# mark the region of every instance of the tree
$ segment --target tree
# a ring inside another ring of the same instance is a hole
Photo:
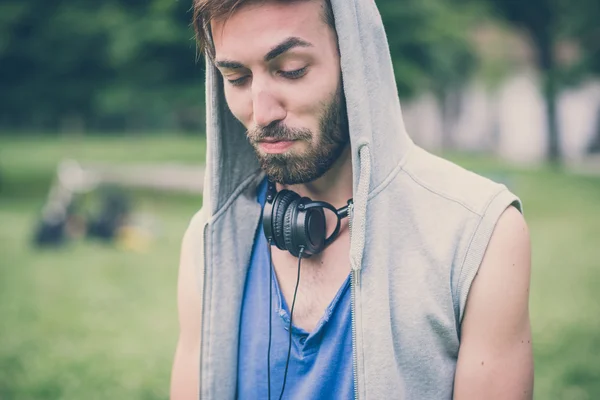
[[[530,0],[524,1],[488,0],[493,6],[506,19],[517,26],[524,28],[529,35],[534,46],[537,51],[537,64],[542,76],[542,84],[546,105],[548,132],[548,144],[547,155],[548,161],[554,164],[558,164],[561,158],[560,143],[560,135],[557,117],[557,95],[564,83],[566,77],[572,78],[574,73],[580,77],[583,73],[598,68],[598,48],[600,41],[600,33],[598,29],[600,17],[600,6],[596,0],[579,0],[578,4],[565,0]],[[560,40],[567,38],[577,40],[580,44],[587,42],[592,46],[588,49],[582,48],[584,54],[582,63],[565,69],[558,63],[556,49]]]
[[[195,63],[195,46],[190,25],[189,3],[166,0],[108,0],[100,2],[83,1],[5,0],[0,3],[0,86],[2,90],[0,101],[0,126],[13,128],[53,130],[62,128],[66,123],[85,126],[90,129],[157,128],[179,127],[175,121],[184,104],[197,104],[202,102],[201,88],[203,79],[200,66]]]
[[[472,52],[467,29],[472,24],[473,14],[467,6],[454,6],[443,0],[407,0],[400,2],[393,0],[378,0],[377,2],[387,34],[399,92],[402,97],[409,97],[425,89],[437,91],[447,86],[463,82],[473,70],[475,60]]]
[[[195,44],[191,27],[190,1],[154,0],[109,0],[93,2],[83,0],[59,1],[35,0],[5,0],[0,3],[0,86],[2,90],[0,101],[0,127],[55,130],[66,124],[98,130],[111,130],[151,128],[180,128],[185,125],[197,128],[203,126],[202,64],[196,64]],[[474,63],[465,28],[470,17],[467,6],[454,7],[443,0],[377,0],[389,38],[399,93],[405,98],[427,89],[436,93],[443,111],[457,103],[447,100],[470,74]]]
[[[600,2],[592,0],[580,0],[583,2],[582,6],[585,12],[581,13],[577,23],[573,24],[571,35],[578,40],[585,52],[578,70],[586,71],[592,74],[600,76],[600,24],[597,22],[600,21]],[[590,143],[588,149],[590,153],[600,153],[600,103],[598,106],[595,134]]]
[[[459,91],[475,69],[476,61],[469,38],[469,27],[473,26],[475,11],[471,5],[454,5],[442,0],[407,0],[400,2],[393,0],[378,0],[377,2],[387,34],[394,67],[397,86],[401,97],[410,97],[422,91],[429,91],[435,95],[442,115],[442,137],[444,147],[452,147],[452,127],[454,116],[458,115],[460,104]]]

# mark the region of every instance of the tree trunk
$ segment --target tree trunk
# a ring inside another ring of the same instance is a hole
[[[538,46],[540,53],[540,67],[542,74],[544,95],[546,106],[546,111],[548,131],[548,137],[547,158],[548,162],[554,165],[559,165],[561,160],[560,134],[559,130],[557,108],[557,81],[555,60],[554,53],[554,44],[550,33],[542,37],[538,42]]]
[[[549,71],[544,75],[545,97],[548,128],[548,145],[547,152],[548,161],[552,164],[561,164],[560,134],[559,131],[557,109],[557,101],[556,80],[554,76],[554,71]]]
[[[445,88],[436,92],[436,96],[440,110],[442,129],[441,146],[444,151],[451,151],[456,149],[455,135],[456,123],[461,111],[461,93],[459,89],[453,88]]]
[[[598,109],[596,123],[596,128],[595,133],[588,147],[588,154],[600,154],[600,106]]]
[[[490,130],[489,135],[487,138],[487,151],[495,155],[499,154],[499,152],[501,141],[501,105],[499,89],[493,88],[488,97],[488,105],[490,112]]]

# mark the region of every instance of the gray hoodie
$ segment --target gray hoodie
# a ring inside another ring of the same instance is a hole
[[[350,248],[352,307],[353,353],[356,399],[451,399],[460,341],[460,327],[470,286],[482,260],[496,223],[503,211],[512,204],[521,209],[520,201],[503,186],[432,155],[412,143],[404,128],[387,40],[378,10],[372,0],[331,0],[339,43],[344,92],[347,106],[352,149],[354,208],[350,214]],[[207,62],[207,148],[204,205],[192,220],[189,229],[196,243],[195,266],[203,299],[200,363],[200,399],[235,399],[239,324],[243,290],[261,210],[256,200],[256,188],[263,177],[253,150],[246,138],[245,129],[230,113],[224,98],[222,78],[213,65]]]

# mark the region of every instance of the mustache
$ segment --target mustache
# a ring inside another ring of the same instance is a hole
[[[305,140],[310,141],[313,136],[309,129],[295,128],[289,128],[282,123],[278,123],[262,127],[258,127],[247,131],[248,140],[252,143],[256,143],[266,139],[284,141]]]

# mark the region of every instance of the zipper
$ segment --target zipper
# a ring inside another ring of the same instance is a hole
[[[371,167],[370,162],[370,153],[368,145],[360,145],[359,151],[360,173],[358,180],[358,187],[354,197],[359,201],[359,217],[361,220],[358,227],[359,231],[357,232],[360,243],[354,245],[359,247],[353,249],[351,245],[351,309],[352,331],[353,355],[354,379],[354,396],[355,400],[360,398],[361,392],[359,385],[359,367],[358,358],[359,344],[357,341],[358,334],[357,329],[357,292],[360,288],[361,271],[361,267],[364,248],[364,218],[365,218]],[[354,217],[355,206],[353,201],[349,208],[349,228],[351,243],[352,241],[352,224]],[[354,249],[358,254],[352,253]]]
[[[205,326],[203,319],[204,319],[205,296],[206,290],[206,276],[207,262],[206,264],[207,256],[207,232],[209,227],[209,223],[207,222],[204,227],[203,232],[203,255],[202,274],[203,278],[202,285],[202,304],[200,312],[201,324],[202,327],[200,332],[199,357],[198,377],[199,379],[197,387],[197,399],[199,400],[203,397],[201,395],[202,385],[202,363],[203,345],[205,338],[202,332]]]
[[[353,268],[351,268],[351,318],[352,340],[353,369],[354,391],[354,399],[358,400],[358,377],[357,379],[358,371],[357,349],[356,340],[356,321],[355,317],[356,311],[356,288],[358,281],[357,271]],[[348,214],[349,222],[348,222],[350,241],[352,237],[352,226],[354,205],[352,201],[348,207]]]

